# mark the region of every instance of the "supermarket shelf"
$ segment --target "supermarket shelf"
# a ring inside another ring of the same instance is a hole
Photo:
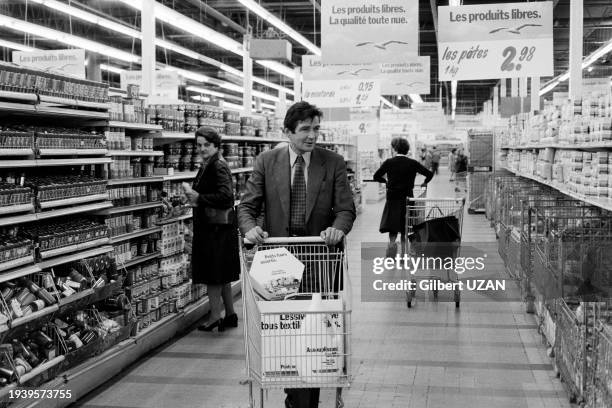
[[[103,246],[74,253],[67,255],[58,257],[43,261],[35,265],[42,270],[58,265],[64,264],[82,259],[91,257],[107,253],[113,251],[113,247],[110,245],[105,245]]]
[[[61,314],[65,314],[66,310],[62,310],[65,306],[84,298],[85,298],[94,294],[95,290],[91,288],[76,293],[72,295],[65,298],[60,299],[58,305]]]
[[[107,208],[112,207],[112,203],[108,201],[101,202],[76,206],[46,211],[38,213],[34,213],[4,217],[0,217],[0,226],[4,226],[24,223],[39,220],[43,220],[68,215],[104,209]]]
[[[0,98],[5,99],[19,100],[22,101],[30,102],[34,103],[38,101],[38,97],[36,94],[32,93],[17,92],[7,91],[0,91]]]
[[[108,180],[107,185],[111,186],[114,185],[137,184],[150,183],[160,182],[164,181],[163,176],[154,176],[152,177],[131,178],[123,179],[116,179]]]
[[[121,156],[162,156],[165,154],[161,151],[151,151],[143,150],[139,151],[127,150],[109,150],[108,152],[108,156],[112,156],[116,157]]]
[[[135,130],[154,131],[161,131],[163,126],[159,125],[141,123],[132,123],[117,121],[109,121],[108,126],[111,127],[116,127]]]
[[[196,171],[192,171],[188,172],[182,172],[176,173],[173,175],[168,175],[162,176],[163,180],[164,181],[179,180],[196,178],[194,177],[198,174],[197,173]]]
[[[317,141],[317,144],[320,145],[324,145],[331,146],[329,145],[348,146],[355,146],[354,144],[346,142],[342,142],[326,141]]]
[[[29,211],[33,211],[34,209],[34,205],[32,204],[19,204],[21,205],[16,205],[10,206],[0,207],[0,215],[3,215],[16,213]]]
[[[40,205],[41,209],[53,208],[62,206],[78,204],[95,201],[108,200],[108,193],[103,193],[105,194],[90,195],[57,200],[45,201],[41,202]]]
[[[112,203],[109,201],[104,201],[102,202],[89,204],[78,206],[62,208],[63,209],[52,210],[30,215],[34,216],[34,220],[40,220],[53,218],[68,215],[99,210],[107,208],[112,207]],[[6,220],[0,217],[0,225],[9,225],[7,224],[1,224]],[[13,218],[20,218],[18,217],[10,217]]]
[[[41,251],[40,255],[42,259],[47,259],[61,255],[70,254],[74,252],[81,251],[99,246],[109,244],[109,238],[102,238],[99,239],[82,243],[63,247],[46,251]],[[83,256],[79,256],[77,259],[83,258]],[[51,260],[52,263],[56,260]],[[53,263],[56,265],[59,263]],[[42,264],[45,265],[44,261]]]
[[[153,259],[157,258],[162,254],[158,251],[151,254],[146,255],[138,257],[127,262],[119,266],[125,267],[123,268],[128,268],[141,263],[146,262]]]
[[[582,194],[568,190],[565,186],[539,177],[538,176],[525,174],[509,168],[505,166],[505,169],[519,176],[530,179],[545,185],[551,187],[568,196],[573,198],[584,202],[597,207],[610,211],[612,211],[612,199],[605,199],[592,197],[588,197]]]
[[[253,170],[253,167],[245,167],[243,168],[232,169],[231,172],[233,174],[243,173],[250,172],[254,171]]]
[[[7,331],[20,326],[27,323],[38,319],[49,314],[54,313],[59,309],[59,306],[57,304],[44,308],[36,312],[30,314],[26,316],[15,319],[10,323],[10,328],[3,328],[5,327],[0,328],[0,333]]]
[[[69,159],[63,159],[21,160],[0,160],[0,168],[14,168],[37,167],[63,166],[74,165],[89,165],[110,163],[113,160],[109,157],[105,158],[91,158]]]
[[[41,102],[45,102],[49,103],[65,105],[79,107],[95,109],[104,110],[110,110],[110,102],[95,102],[83,101],[75,99],[62,98],[44,95],[39,96]]]
[[[521,146],[502,146],[501,149],[510,150],[529,150],[550,148],[559,149],[581,150],[602,149],[612,149],[612,141],[605,142],[597,142],[574,144],[560,144],[556,143],[548,144],[529,144]]]
[[[48,149],[39,149],[40,156],[61,156],[59,155],[72,156],[76,155],[78,156],[101,155],[106,155],[109,151],[105,149]]]
[[[125,368],[168,340],[190,328],[210,310],[208,296],[204,297],[193,304],[188,306],[181,312],[171,315],[172,318],[162,320],[141,333],[122,342],[66,372],[61,376],[42,385],[38,389],[65,390],[70,390],[75,397],[81,398],[94,389],[109,379],[122,372]],[[18,404],[17,407],[44,408],[48,405],[48,401],[38,400],[27,404]],[[232,292],[235,297],[240,291],[240,281],[232,283]],[[58,399],[56,407],[67,407],[72,401]]]
[[[13,270],[8,272],[4,272],[0,274],[0,283],[5,282],[16,279],[33,274],[34,273],[40,272],[43,270],[37,265],[29,265],[24,267]]]
[[[19,382],[20,384],[24,384],[39,375],[43,373],[49,369],[59,364],[65,360],[65,356],[61,355],[47,362],[40,365],[35,368],[30,372],[20,377]]]
[[[164,131],[161,132],[163,133],[158,133],[155,137],[156,140],[164,139],[167,140],[178,140],[193,139],[194,137],[194,133],[171,132]]]
[[[1,263],[0,266],[0,271],[4,271],[12,269],[26,265],[31,264],[35,261],[32,255],[29,256],[27,256],[9,261]]]
[[[11,113],[31,116],[46,115],[57,117],[58,116],[70,118],[95,119],[108,119],[109,116],[107,112],[100,112],[57,107],[18,103],[6,102],[2,101],[0,104],[0,113]]]
[[[193,217],[193,214],[185,214],[180,216],[174,217],[168,219],[158,220],[157,225],[163,225],[168,224],[179,221],[189,219]]]
[[[143,236],[159,232],[161,232],[161,227],[153,227],[151,228],[143,229],[113,237],[111,237],[110,241],[112,244],[120,242],[134,238]]]
[[[159,207],[162,205],[161,201],[156,201],[154,202],[149,202],[132,205],[129,206],[115,207],[110,208],[99,211],[97,214],[102,215],[108,215],[125,212],[132,211],[136,211],[146,209]]]
[[[33,149],[29,148],[0,148],[0,157],[7,156],[29,156],[34,154],[34,153]]]

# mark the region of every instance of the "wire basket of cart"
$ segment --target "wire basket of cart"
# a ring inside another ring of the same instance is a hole
[[[455,259],[460,252],[465,197],[449,198],[408,198],[406,214],[406,238],[409,256],[421,257],[425,260],[422,268],[418,271],[407,271],[411,276],[412,287],[406,293],[407,307],[411,307],[416,294],[417,281],[425,279],[445,282],[458,283],[459,279],[454,270],[444,269],[442,264],[444,259],[449,257]],[[454,300],[457,308],[460,304],[460,294],[459,285],[454,285]],[[438,290],[434,287],[433,292],[434,300],[438,295]]]
[[[249,385],[250,408],[255,406],[254,387],[260,388],[260,407],[264,407],[264,389],[328,388],[336,389],[336,407],[342,407],[342,388],[350,387],[351,375],[351,343],[351,287],[348,274],[345,241],[334,247],[326,245],[320,237],[296,237],[292,238],[268,238],[263,243],[250,248],[246,245],[241,247],[242,280],[246,367]],[[292,291],[290,285],[285,285],[272,300],[263,292],[274,292],[274,288],[268,286],[264,287],[252,276],[254,261],[258,253],[265,254],[284,248],[304,265],[301,281],[295,281]],[[289,286],[289,293],[284,293]]]

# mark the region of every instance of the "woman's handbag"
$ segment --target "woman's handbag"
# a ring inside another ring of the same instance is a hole
[[[229,225],[234,223],[234,208],[222,209],[208,207],[204,207],[203,210],[204,219],[204,223],[208,224],[223,225]]]

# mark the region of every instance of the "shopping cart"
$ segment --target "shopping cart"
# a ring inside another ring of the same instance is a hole
[[[343,407],[342,388],[350,387],[351,375],[351,288],[348,272],[345,241],[335,247],[329,247],[320,237],[298,237],[294,238],[271,238],[252,248],[241,247],[242,282],[246,368],[249,386],[249,407],[255,407],[253,389],[254,385],[260,388],[260,408],[264,407],[264,389],[336,388],[335,407]],[[264,301],[257,293],[249,272],[256,252],[284,247],[306,266],[298,292],[280,301]],[[321,294],[321,301],[316,309],[312,307],[317,294]]]
[[[468,172],[467,171],[455,173],[454,183],[455,185],[454,191],[456,197],[462,197],[467,196],[468,192]]]
[[[454,257],[459,256],[465,201],[465,197],[457,198],[408,198],[406,218],[406,238],[409,256],[421,256],[437,258]],[[406,299],[408,308],[412,308],[412,302],[416,295],[417,279],[427,279],[448,282],[459,282],[458,276],[453,270],[430,268],[422,268],[418,274],[413,274],[411,278],[413,289],[406,292]],[[460,292],[457,285],[454,291],[454,300],[457,308],[460,304]],[[433,290],[434,299],[438,298],[438,289]],[[433,262],[434,266],[439,266],[439,263]]]

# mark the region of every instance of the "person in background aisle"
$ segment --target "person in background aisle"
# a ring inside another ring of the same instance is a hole
[[[440,161],[440,154],[438,150],[437,151],[436,146],[432,146],[432,156],[431,160],[432,164],[431,170],[434,175],[437,175]]]
[[[425,187],[433,177],[433,173],[416,161],[407,156],[410,147],[408,141],[403,138],[396,137],[391,140],[391,147],[396,153],[394,157],[385,161],[373,176],[374,180],[387,185],[386,201],[381,220],[379,232],[389,234],[389,244],[387,252],[387,257],[393,257],[397,252],[396,237],[400,234],[402,255],[405,251],[405,224],[407,197],[413,197],[414,182],[417,174],[424,175],[425,179],[421,186]]]
[[[234,200],[231,171],[219,151],[222,139],[213,128],[201,127],[195,133],[197,151],[202,157],[203,163],[195,178],[192,187],[183,182],[184,193],[193,207],[193,235],[192,266],[193,282],[197,284],[206,284],[211,307],[209,322],[197,328],[203,331],[211,331],[216,327],[220,333],[227,327],[238,327],[238,318],[233,308],[233,300],[230,283],[239,279],[240,269],[237,226],[234,210]],[[225,318],[220,317],[223,305],[225,309]]]
[[[284,121],[284,132],[289,140],[289,146],[278,148],[262,153],[256,158],[253,171],[246,185],[246,191],[238,208],[238,217],[240,229],[247,239],[255,243],[261,243],[268,237],[313,236],[321,236],[329,246],[342,243],[344,236],[351,231],[356,215],[356,211],[347,176],[346,166],[343,157],[338,154],[316,146],[322,113],[317,107],[303,101],[294,104],[288,109]],[[318,408],[320,388],[307,388],[305,389],[286,389],[285,408]],[[257,225],[257,217],[264,207],[264,229]],[[309,277],[303,276],[302,284]]]
[[[455,168],[455,192],[462,193],[467,193],[467,178],[468,164],[468,160],[467,156],[463,153],[463,148],[460,148],[457,154]]]
[[[450,152],[448,158],[448,163],[450,175],[450,177],[449,181],[454,181],[455,177],[456,169],[456,162],[457,158],[456,153],[457,149],[453,148]]]

